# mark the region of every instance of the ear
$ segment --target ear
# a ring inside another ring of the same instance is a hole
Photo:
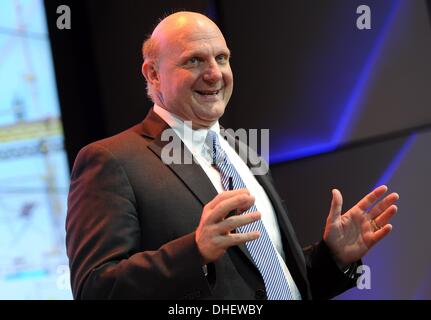
[[[145,61],[142,65],[142,66],[141,70],[144,77],[146,78],[147,82],[157,89],[159,88],[160,82],[160,77],[158,71],[157,64],[153,61]]]

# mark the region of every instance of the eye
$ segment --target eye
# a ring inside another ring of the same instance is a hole
[[[217,56],[216,59],[218,63],[223,64],[227,63],[229,59],[227,55],[223,54],[221,54]]]
[[[188,59],[185,64],[187,66],[197,66],[201,61],[201,59],[197,57],[193,57],[189,59]]]

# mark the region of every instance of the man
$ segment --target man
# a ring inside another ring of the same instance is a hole
[[[391,231],[390,219],[396,212],[397,193],[392,193],[366,213],[388,191],[384,185],[376,189],[341,216],[342,197],[338,190],[333,190],[333,198],[322,241],[304,250],[300,248],[286,212],[268,174],[254,176],[247,165],[221,136],[218,120],[223,114],[232,92],[233,77],[229,62],[230,53],[220,29],[210,19],[198,13],[178,11],[160,22],[144,45],[144,60],[142,71],[147,81],[149,94],[155,104],[143,122],[116,136],[93,143],[81,150],[74,165],[68,202],[67,231],[67,247],[70,263],[73,294],[76,299],[292,299],[328,299],[355,285],[356,266],[371,247]],[[161,137],[169,128],[181,139],[180,148],[184,155],[195,160],[191,163],[164,163],[162,153],[168,142]],[[248,148],[239,141],[238,148]]]

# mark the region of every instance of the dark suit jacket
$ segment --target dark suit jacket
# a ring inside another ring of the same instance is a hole
[[[230,248],[221,259],[208,265],[208,276],[204,275],[200,256],[195,241],[195,230],[198,226],[204,205],[216,196],[217,192],[199,164],[176,164],[166,165],[160,160],[162,147],[167,143],[161,140],[161,132],[169,127],[152,109],[143,122],[115,136],[88,145],[79,152],[72,171],[66,226],[66,241],[71,273],[72,288],[75,299],[265,299],[266,295],[263,280],[244,245]],[[355,285],[353,274],[346,274],[340,271],[332,259],[323,241],[304,250],[301,249],[282,202],[276,191],[269,175],[256,176],[272,202],[279,223],[287,265],[304,299],[317,298],[330,298]],[[190,152],[182,145],[185,157],[191,157]]]

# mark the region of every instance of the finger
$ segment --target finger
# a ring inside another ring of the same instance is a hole
[[[238,209],[244,211],[251,207],[253,204],[255,199],[252,195],[241,193],[220,202],[214,207],[211,213],[207,218],[209,223],[217,223],[226,217],[230,211]]]
[[[382,195],[386,192],[388,188],[384,185],[382,185],[375,189],[371,192],[368,194],[356,204],[356,206],[360,211],[364,212],[366,211],[374,205]]]
[[[396,205],[391,205],[390,207],[386,209],[383,213],[376,218],[374,219],[376,224],[381,227],[385,226],[396,213],[398,209]]]
[[[338,189],[333,189],[332,192],[332,198],[330,210],[327,220],[330,224],[336,221],[341,214],[342,209],[343,199],[341,193]]]
[[[219,223],[219,229],[220,233],[228,233],[237,228],[254,222],[260,219],[262,217],[261,216],[260,212],[255,211],[257,212],[253,212],[237,216],[233,216],[223,220]]]
[[[396,193],[391,193],[391,194],[387,196],[378,204],[373,208],[371,210],[368,214],[369,218],[372,219],[376,218],[378,216],[397,201],[399,200],[399,195]]]
[[[227,243],[226,241],[227,247],[229,247],[234,246],[246,243],[247,242],[255,240],[260,237],[260,232],[258,231],[251,231],[253,232],[241,233],[232,233],[227,235]]]
[[[249,190],[244,188],[245,189],[240,189],[225,191],[219,194],[212,200],[207,204],[211,210],[212,209],[216,206],[216,205],[220,203],[220,202],[235,196],[237,195],[244,194],[250,195],[250,194]]]
[[[372,244],[370,247],[370,248],[373,246],[385,237],[386,235],[390,233],[392,229],[392,225],[390,224],[386,224],[385,226],[373,233]]]

